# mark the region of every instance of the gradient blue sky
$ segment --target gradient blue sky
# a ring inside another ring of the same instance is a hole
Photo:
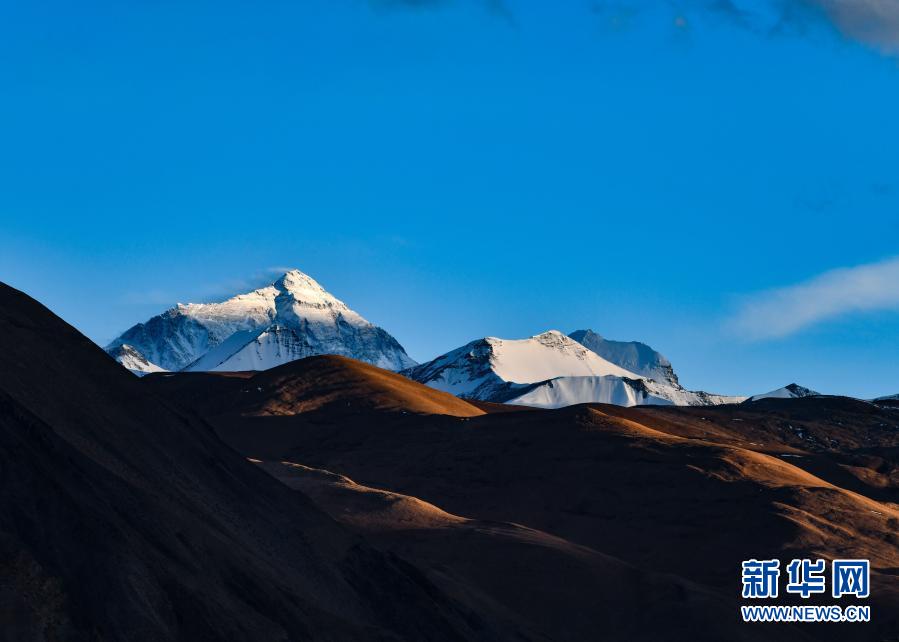
[[[271,268],[297,266],[401,341],[413,358],[423,361],[480,336],[524,337],[548,329],[592,328],[610,338],[644,340],[670,357],[686,386],[724,393],[756,393],[795,381],[825,392],[869,396],[899,392],[899,274],[888,260],[899,252],[899,70],[888,35],[862,33],[825,15],[728,14],[701,3],[501,2],[314,0],[299,2],[34,2],[0,4],[0,279],[23,289],[100,343],[174,303],[216,299],[266,282]],[[825,273],[872,264],[860,272]]]

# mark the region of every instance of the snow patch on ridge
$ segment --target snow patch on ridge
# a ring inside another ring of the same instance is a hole
[[[109,353],[116,360],[135,375],[140,376],[156,372],[166,372],[166,370],[148,360],[137,349],[130,345],[126,344],[122,344]]]

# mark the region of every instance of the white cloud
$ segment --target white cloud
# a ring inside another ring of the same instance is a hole
[[[848,36],[874,46],[887,53],[894,54],[899,50],[899,0],[804,0],[820,7],[840,30]]]
[[[287,272],[298,268],[294,267],[284,266],[279,267],[277,266],[266,268],[265,272],[261,274],[257,274],[254,278],[256,281],[260,278],[279,277],[283,275]]]
[[[829,271],[805,282],[752,295],[743,302],[728,323],[729,330],[743,337],[756,340],[784,337],[816,324],[852,313],[892,310],[899,310],[899,256],[881,262]]]
[[[822,22],[831,26],[846,38],[863,43],[888,55],[899,55],[899,0],[685,0],[648,2],[644,0],[596,0],[594,12],[616,24],[621,16],[633,17],[636,13],[653,7],[667,9],[675,13],[674,27],[686,26],[692,16],[704,14],[724,18],[736,25],[764,35],[802,35],[809,32],[809,26]]]

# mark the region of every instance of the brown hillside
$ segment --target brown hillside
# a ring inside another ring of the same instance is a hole
[[[476,613],[443,594],[408,563],[376,549],[326,515],[303,495],[292,491],[246,461],[219,440],[207,424],[164,403],[90,341],[24,294],[0,283],[0,638],[7,640],[326,640],[511,638],[488,612]]]
[[[824,626],[801,629],[819,639],[888,639],[899,634],[899,456],[898,411],[835,397],[713,408],[628,408],[590,404],[552,411],[493,413],[467,419],[376,412],[350,417],[325,408],[295,416],[241,416],[224,413],[212,419],[223,438],[249,456],[276,461],[289,461],[342,474],[365,486],[416,498],[451,514],[475,520],[518,524],[619,559],[643,571],[667,573],[715,591],[723,600],[738,595],[740,562],[750,557],[788,560],[794,557],[870,557],[877,589],[870,601],[878,615],[870,627]],[[330,495],[327,511],[337,516],[341,504]],[[529,602],[521,617],[537,615]]]
[[[245,373],[187,373],[175,375],[157,374],[145,378],[148,384],[167,394],[196,403],[208,411],[227,411],[256,416],[289,416],[327,408],[334,412],[354,412],[371,410],[471,417],[484,414],[483,410],[457,397],[425,386],[400,375],[357,360],[335,355],[324,355],[305,358],[263,372]]]

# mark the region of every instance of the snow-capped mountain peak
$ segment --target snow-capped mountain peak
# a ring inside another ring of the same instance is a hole
[[[820,396],[820,393],[805,387],[799,385],[795,383],[791,384],[769,392],[753,396],[748,399],[749,402],[770,398],[789,399],[816,396]]]
[[[306,305],[348,309],[346,305],[324,289],[320,284],[311,277],[296,269],[291,269],[283,274],[279,279],[274,282],[273,286],[281,295]]]
[[[265,369],[296,359],[317,354],[337,354],[352,357],[389,369],[397,370],[414,365],[400,344],[384,330],[372,324],[327,291],[311,277],[298,270],[287,271],[270,285],[214,303],[196,303],[180,304],[161,314],[131,328],[106,347],[111,352],[126,343],[134,347],[145,359],[167,370],[232,370]]]
[[[308,275],[295,268],[287,270],[274,284],[276,288],[283,291],[287,291],[297,294],[308,293],[312,296],[319,296],[322,298],[334,298],[316,281]]]
[[[351,324],[359,326],[372,326],[369,322],[352,310],[342,301],[330,294],[312,278],[298,270],[290,270],[274,283],[273,287],[278,291],[275,301],[276,316],[285,323],[299,323],[303,320],[323,320],[339,315]]]
[[[577,403],[600,402],[624,405],[653,404],[701,405],[739,402],[745,399],[688,391],[668,381],[655,381],[609,361],[563,333],[552,330],[525,339],[511,340],[489,337],[474,341],[424,364],[407,370],[402,373],[426,385],[471,399],[546,407],[557,407]]]
[[[561,332],[552,330],[528,338],[511,340],[494,337],[488,337],[474,341],[424,364],[404,371],[407,376],[435,388],[469,398],[489,400],[501,400],[512,392],[536,383],[562,376],[612,376],[637,380],[642,378],[603,359]]]

